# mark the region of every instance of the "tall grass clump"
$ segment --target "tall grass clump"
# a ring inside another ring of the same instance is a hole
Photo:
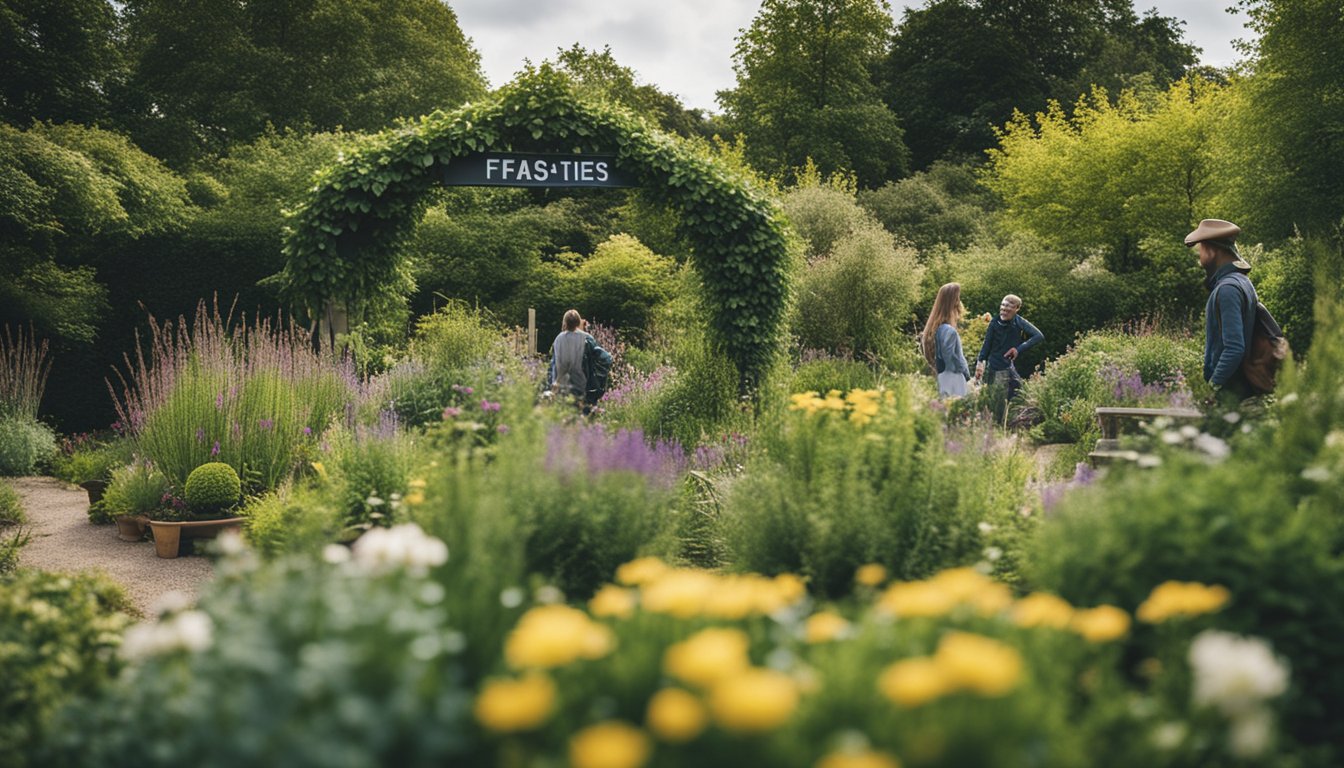
[[[248,325],[245,319],[235,326],[217,310],[208,311],[202,302],[192,323],[158,323],[151,317],[148,353],[138,342],[134,358],[125,357],[127,373],[118,372],[121,394],[108,382],[119,415],[139,453],[152,461],[176,489],[181,489],[192,469],[211,461],[227,463],[237,471],[249,490],[272,489],[292,471],[300,449],[355,404],[357,381],[348,363],[313,349],[310,335],[298,327],[259,319]]]
[[[1026,458],[991,433],[945,438],[941,404],[925,405],[922,389],[909,379],[897,379],[892,389],[796,394],[775,423],[764,426],[756,440],[759,447],[741,475],[724,480],[718,526],[733,568],[770,574],[796,572],[806,576],[817,593],[832,596],[848,593],[856,568],[867,563],[880,563],[898,578],[919,578],[945,567],[973,562],[986,555],[987,536],[1022,507]]]
[[[31,328],[26,334],[21,326],[15,334],[7,324],[0,339],[0,416],[21,416],[35,421],[50,371],[51,360],[47,358],[48,342],[44,338],[39,344]]]

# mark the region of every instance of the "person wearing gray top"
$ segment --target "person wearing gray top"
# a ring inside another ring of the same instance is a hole
[[[554,395],[568,396],[577,399],[581,404],[586,415],[606,391],[607,378],[613,363],[611,355],[598,344],[595,338],[584,330],[586,323],[575,309],[570,309],[565,313],[562,323],[563,330],[555,339],[552,346],[552,355],[545,384],[546,390]]]

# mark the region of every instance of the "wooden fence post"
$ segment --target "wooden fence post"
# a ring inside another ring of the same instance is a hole
[[[528,308],[528,315],[527,346],[527,354],[534,357],[537,353],[537,342],[536,311],[534,308]]]

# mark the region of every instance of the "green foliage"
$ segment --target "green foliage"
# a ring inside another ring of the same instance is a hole
[[[187,479],[184,491],[184,499],[192,513],[198,515],[218,515],[238,503],[242,495],[241,482],[236,471],[230,465],[219,462],[210,462],[193,469]]]
[[[1132,272],[1144,266],[1137,245],[1149,235],[1177,241],[1200,219],[1220,213],[1214,206],[1218,122],[1223,116],[1223,88],[1196,79],[1177,82],[1151,104],[1146,104],[1132,91],[1122,91],[1113,104],[1104,89],[1079,98],[1070,117],[1057,102],[1032,119],[1019,112],[1000,133],[999,146],[989,151],[990,161],[984,182],[1005,200],[1004,221],[1014,230],[1032,233],[1049,246],[1077,255],[1104,248],[1108,267],[1117,272]]]
[[[994,200],[979,184],[971,166],[937,162],[927,171],[923,171],[873,190],[863,190],[858,193],[858,202],[865,209],[901,242],[910,244],[923,254],[942,244],[956,250],[964,249],[988,230],[988,213],[996,207]]]
[[[670,380],[656,389],[645,404],[628,415],[648,436],[673,440],[684,446],[698,445],[703,439],[742,427],[748,417],[738,391],[732,364],[704,338],[692,336],[680,340],[673,359],[675,370]]]
[[[1097,331],[1085,334],[1064,354],[1049,364],[1043,375],[1031,378],[1022,389],[1023,405],[1044,421],[1033,427],[1032,435],[1045,442],[1085,442],[1090,446],[1098,436],[1095,411],[1098,406],[1188,407],[1212,394],[1202,379],[1203,340],[1186,334],[1175,336],[1152,332]]]
[[[901,116],[914,168],[926,168],[935,160],[973,156],[995,145],[994,128],[1007,122],[1016,110],[1029,114],[1045,108],[1048,100],[1071,101],[1097,84],[1116,92],[1127,85],[1165,88],[1195,64],[1197,49],[1183,39],[1180,19],[1147,12],[1140,20],[1131,2],[1100,0],[1026,0],[1009,9],[990,3],[961,0],[932,0],[919,8],[906,8],[882,70],[885,102]]]
[[[897,115],[882,102],[872,75],[890,36],[891,16],[877,0],[838,3],[821,0],[765,0],[752,23],[738,39],[733,58],[737,87],[719,94],[730,129],[747,137],[747,155],[755,167],[770,175],[782,175],[812,159],[823,172],[854,171],[863,185],[872,187],[906,172],[908,157]]]
[[[418,319],[414,336],[409,345],[410,355],[430,370],[444,372],[458,372],[485,357],[499,341],[500,328],[487,311],[456,301],[446,303],[433,313]]]
[[[18,493],[9,482],[0,481],[0,530],[12,525],[26,522],[26,515],[23,508],[21,499]]]
[[[853,231],[838,241],[828,256],[815,260],[808,265],[800,280],[793,331],[803,347],[883,360],[895,356],[902,345],[906,344],[923,273],[913,250],[897,246],[891,234],[875,224],[869,224]]]
[[[75,576],[23,570],[0,577],[0,676],[6,683],[0,687],[0,748],[6,756],[6,763],[16,768],[52,764],[36,758],[40,746],[56,734],[50,720],[64,704],[97,694],[117,673],[122,665],[115,652],[130,618],[123,612],[130,607],[121,588],[103,576],[84,574]]]
[[[135,62],[128,86],[127,122],[139,144],[182,165],[206,153],[221,153],[234,143],[250,141],[273,127],[327,131],[342,127],[357,130],[379,130],[399,118],[423,114],[437,108],[454,107],[485,92],[477,54],[459,27],[455,11],[442,3],[414,0],[393,4],[323,1],[280,9],[263,3],[218,3],[190,10],[147,0],[136,0],[125,8],[127,47]]]
[[[572,275],[574,304],[582,309],[584,316],[621,331],[637,333],[647,327],[650,318],[662,303],[671,298],[671,279],[675,263],[670,259],[656,254],[630,235],[618,234],[599,244],[591,256],[583,261]]]
[[[804,244],[804,257],[810,261],[827,256],[834,250],[838,242],[853,232],[871,223],[871,218],[857,205],[852,191],[829,184],[814,184],[790,189],[781,197],[781,207],[789,222]]]
[[[1008,524],[1021,505],[1027,465],[1025,458],[986,439],[943,445],[940,417],[921,403],[922,392],[904,378],[892,390],[853,390],[845,396],[814,397],[793,395],[795,406],[764,427],[757,437],[761,452],[750,459],[745,474],[727,481],[718,525],[733,569],[771,574],[794,571],[806,577],[817,594],[834,597],[850,592],[856,568],[868,562],[881,563],[900,579],[920,578],[946,567],[975,562],[984,546],[978,524]]]
[[[115,468],[129,464],[132,460],[131,446],[128,441],[118,440],[109,443],[93,442],[77,447],[67,456],[56,461],[53,474],[77,485],[90,480],[110,481],[112,472]]]
[[[555,62],[559,69],[572,77],[579,91],[598,100],[609,100],[637,114],[650,116],[662,131],[687,137],[705,135],[709,129],[700,110],[687,110],[677,97],[650,84],[641,84],[637,74],[630,68],[620,65],[612,54],[610,46],[604,46],[601,52],[586,49],[577,43],[569,48],[559,50]]]
[[[267,493],[247,499],[239,513],[246,521],[247,540],[257,552],[268,558],[277,558],[287,554],[319,552],[324,546],[340,538],[343,515],[329,504],[322,489],[309,489],[305,486],[289,484]]]
[[[0,476],[29,475],[46,466],[56,457],[57,447],[55,433],[44,424],[24,415],[0,415]]]
[[[36,420],[52,361],[47,359],[48,342],[44,339],[39,344],[31,329],[26,333],[21,326],[16,336],[6,324],[0,339],[0,415],[25,417],[32,420]]]
[[[118,45],[118,23],[116,7],[102,0],[62,0],[58,2],[16,2],[8,5],[0,31],[0,70],[7,74],[0,83],[0,120],[14,124],[26,124],[34,120],[69,121],[89,124],[107,119],[109,108],[109,96],[124,73],[124,57]]]
[[[96,523],[109,522],[119,516],[147,515],[159,519],[176,517],[175,512],[165,511],[164,495],[170,492],[169,482],[165,475],[146,462],[138,460],[113,470],[111,478],[100,502],[89,510],[90,519]]]
[[[331,480],[328,496],[331,506],[340,511],[343,535],[349,537],[375,526],[387,527],[396,521],[397,501],[407,493],[414,456],[412,438],[396,428],[395,420],[387,419],[376,428],[355,427],[351,430],[342,430],[325,435],[331,450],[321,463]]]
[[[1316,263],[1322,261],[1322,253],[1328,246],[1322,241],[1293,237],[1275,249],[1246,249],[1245,254],[1254,261],[1252,273],[1257,294],[1279,323],[1296,357],[1300,359],[1308,353],[1315,327],[1313,313],[1315,282],[1313,272]]]
[[[747,383],[759,378],[777,354],[788,289],[788,260],[783,230],[771,201],[712,160],[681,145],[620,110],[595,105],[577,96],[565,77],[544,66],[499,91],[493,98],[448,114],[436,113],[401,128],[363,141],[342,162],[324,172],[292,219],[284,250],[287,262],[280,279],[286,296],[315,314],[330,301],[341,301],[357,315],[372,303],[394,297],[406,272],[401,256],[410,228],[427,206],[426,193],[435,179],[434,168],[464,154],[486,150],[616,152],[620,169],[632,174],[655,201],[673,208],[680,216],[679,230],[696,250],[695,266],[706,279],[711,328]]]
[[[818,355],[799,363],[792,371],[787,388],[790,393],[811,391],[823,393],[833,390],[845,391],[877,387],[879,377],[870,363],[847,358]]]
[[[268,564],[241,558],[223,561],[195,609],[162,616],[157,624],[137,627],[122,646],[135,673],[119,678],[114,688],[69,714],[55,743],[56,764],[94,766],[237,765],[275,763],[313,767],[347,761],[370,766],[408,759],[437,764],[462,760],[470,738],[469,656],[463,651],[478,641],[477,631],[458,608],[470,586],[411,572],[396,560],[380,564],[362,556],[356,547],[356,563],[334,564],[307,558],[289,558]]]

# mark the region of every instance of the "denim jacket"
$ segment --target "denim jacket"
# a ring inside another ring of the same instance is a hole
[[[1226,264],[1216,271],[1208,283],[1212,286],[1206,305],[1206,335],[1203,374],[1206,381],[1215,386],[1224,386],[1239,370],[1254,328],[1257,294],[1249,278],[1232,264]]]
[[[1036,327],[1019,314],[1007,323],[996,317],[990,321],[977,361],[987,361],[989,371],[1005,370],[1014,364],[1002,356],[1011,348],[1016,348],[1020,355],[1043,340],[1044,336]],[[1029,337],[1022,340],[1024,334]]]

